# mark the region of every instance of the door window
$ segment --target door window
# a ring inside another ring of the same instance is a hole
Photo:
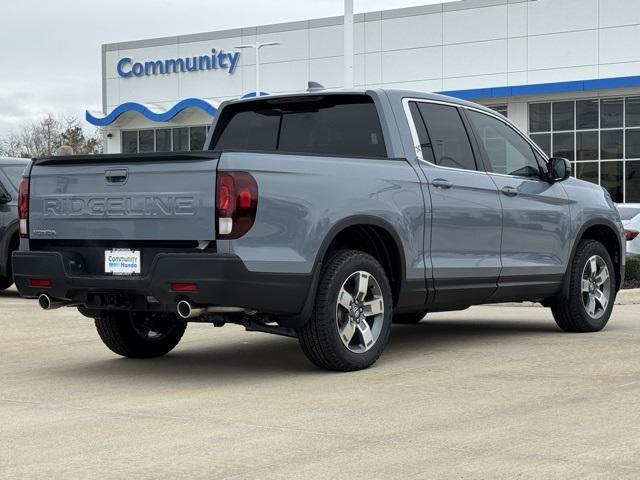
[[[468,170],[477,170],[477,166],[466,129],[456,107],[432,103],[418,102],[410,106],[422,152],[422,159],[440,166]]]
[[[477,131],[480,143],[484,149],[493,172],[500,174],[528,177],[540,178],[541,174],[540,166],[529,143],[512,128],[500,120],[485,114],[470,110],[467,115]]]

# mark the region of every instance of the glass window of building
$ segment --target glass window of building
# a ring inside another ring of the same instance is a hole
[[[626,127],[640,127],[640,97],[626,97]]]
[[[172,131],[169,127],[164,129],[158,129],[155,131],[156,141],[156,152],[170,152],[172,149]]]
[[[572,163],[573,176],[604,186],[616,203],[629,202],[640,202],[640,96],[631,96],[595,99],[581,99],[573,101],[543,102],[529,104],[529,135],[549,156],[567,157]]]
[[[575,114],[574,110],[575,106],[573,101],[569,102],[554,102],[552,105],[553,131],[559,131],[574,130],[574,124]]]
[[[612,99],[601,99],[601,113],[600,117],[601,121],[600,127],[603,129],[608,128],[619,128],[623,126],[623,99],[619,98]]]
[[[538,103],[529,105],[529,124],[531,133],[542,132],[551,132],[551,103]]]
[[[191,127],[165,128],[122,131],[121,136],[123,153],[167,152],[176,151],[203,150],[206,139],[207,131],[207,126],[195,126]]]
[[[627,161],[625,167],[626,171],[625,175],[626,203],[640,203],[640,161],[636,160],[637,161]]]
[[[576,102],[576,129],[579,130],[598,129],[599,125],[599,117],[598,100],[581,100]]]
[[[575,160],[574,143],[574,132],[564,132],[562,133],[553,133],[553,157],[559,157],[566,158],[571,161]]]
[[[576,160],[580,161],[593,160],[599,160],[599,137],[597,131],[590,131],[586,132],[576,132]]]
[[[139,130],[139,153],[155,152],[155,139],[154,130]]]
[[[135,131],[125,131],[121,132],[122,140],[122,153],[138,153],[138,130]]]
[[[195,151],[199,150],[203,150],[206,138],[206,127],[203,126],[199,127],[191,127],[189,131],[190,139],[190,150]]]
[[[189,151],[189,128],[173,128],[173,151]]]

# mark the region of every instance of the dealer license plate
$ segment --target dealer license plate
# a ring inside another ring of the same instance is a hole
[[[114,275],[132,275],[141,273],[141,253],[139,250],[119,249],[114,249],[105,251],[105,273],[110,273]]]

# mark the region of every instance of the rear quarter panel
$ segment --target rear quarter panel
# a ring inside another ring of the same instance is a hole
[[[337,232],[335,227],[368,218],[383,225],[396,234],[404,254],[407,279],[425,279],[425,260],[423,254],[425,227],[424,201],[417,174],[406,160],[392,160],[324,157],[320,156],[256,153],[222,153],[218,170],[242,170],[250,172],[258,183],[259,197],[256,221],[250,231],[240,239],[217,243],[219,251],[226,249],[242,258],[249,270],[278,273],[311,274],[325,239]]]

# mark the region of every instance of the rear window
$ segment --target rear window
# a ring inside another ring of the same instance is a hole
[[[212,139],[210,149],[218,151],[233,150],[242,150],[364,157],[386,157],[386,150],[377,111],[372,99],[363,95],[330,95],[253,101],[230,106],[223,110]]]
[[[618,210],[622,221],[623,220],[624,221],[633,219],[635,216],[640,215],[640,206],[639,208],[629,207],[618,207]]]

